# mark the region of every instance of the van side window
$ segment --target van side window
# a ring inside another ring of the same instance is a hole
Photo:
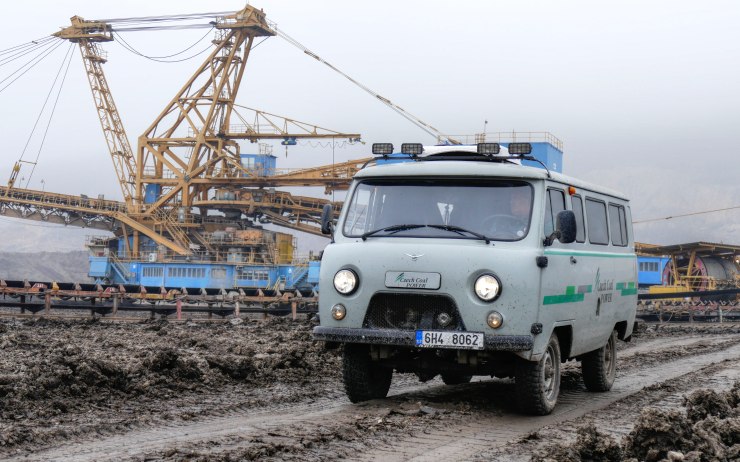
[[[608,245],[609,241],[607,222],[606,207],[605,203],[593,199],[587,198],[586,201],[586,211],[589,242],[593,244]]]
[[[571,197],[572,209],[575,215],[576,221],[576,242],[582,243],[585,242],[585,229],[583,211],[583,205],[581,197],[575,195]]]
[[[547,194],[547,201],[545,214],[544,231],[546,236],[548,236],[555,230],[555,218],[559,212],[565,210],[565,202],[564,193],[562,190],[554,189],[548,189]]]
[[[612,244],[616,246],[626,246],[628,242],[627,235],[625,212],[623,206],[609,203],[609,217],[612,239]]]

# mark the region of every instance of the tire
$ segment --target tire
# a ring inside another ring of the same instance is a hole
[[[464,375],[452,373],[442,373],[441,377],[443,381],[446,385],[455,385],[469,383],[473,377],[470,375]]]
[[[379,366],[371,360],[368,346],[361,344],[345,344],[343,355],[343,378],[345,391],[350,401],[354,403],[375,399],[385,398],[390,388],[393,369]]]
[[[616,347],[617,333],[615,329],[611,334],[605,345],[598,349],[583,355],[581,359],[582,374],[584,383],[588,390],[594,392],[605,392],[611,389],[616,376],[616,364],[617,356]]]
[[[550,414],[556,405],[559,393],[561,377],[561,359],[558,338],[554,333],[550,338],[544,354],[540,361],[534,362],[518,359],[515,372],[516,397],[519,410],[524,413],[534,415],[545,415]]]

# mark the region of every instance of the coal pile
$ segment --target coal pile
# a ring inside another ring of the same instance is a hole
[[[108,413],[120,415],[115,419],[117,428],[149,420],[166,418],[173,408],[192,406],[207,397],[228,390],[237,402],[243,397],[252,406],[269,401],[298,399],[323,380],[338,377],[340,358],[337,351],[329,351],[311,339],[312,322],[271,317],[271,320],[205,324],[150,321],[135,323],[112,323],[97,321],[70,321],[48,320],[24,321],[0,320],[0,450],[21,444],[49,442],[65,433],[65,427],[76,433],[84,433],[105,420]],[[170,400],[171,408],[163,404],[162,400]]]
[[[723,392],[706,389],[696,390],[683,398],[684,409],[664,409],[648,407],[642,410],[630,434],[619,444],[611,437],[589,426],[579,428],[577,441],[572,444],[557,444],[538,452],[532,459],[539,462],[564,461],[572,462],[591,461],[614,462],[627,460],[632,461],[660,462],[671,461],[700,462],[718,461],[727,462],[740,460],[740,382],[736,382],[730,390]]]

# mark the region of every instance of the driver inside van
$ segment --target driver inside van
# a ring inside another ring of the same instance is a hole
[[[510,204],[511,216],[515,218],[511,222],[511,226],[510,231],[520,239],[526,235],[530,212],[531,204],[531,188],[526,186],[516,187],[511,189]]]
[[[492,237],[496,238],[517,240],[522,238],[527,234],[531,207],[531,201],[532,191],[530,187],[526,186],[516,186],[509,188],[508,200],[509,210],[504,213],[493,215],[487,220],[484,220],[484,225],[488,226]]]

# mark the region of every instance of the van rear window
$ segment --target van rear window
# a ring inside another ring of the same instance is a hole
[[[623,206],[613,204],[609,204],[609,217],[612,239],[612,244],[618,246],[626,246],[628,242],[626,220],[624,208]]]
[[[608,228],[607,221],[606,206],[604,202],[603,202],[588,198],[586,200],[586,212],[589,242],[593,244],[608,245],[609,241]]]

